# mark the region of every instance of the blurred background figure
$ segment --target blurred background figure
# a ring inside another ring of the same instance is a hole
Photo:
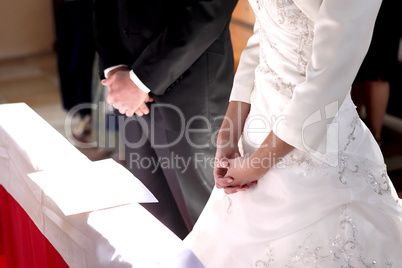
[[[380,146],[382,146],[382,132],[384,117],[386,113],[390,95],[391,83],[397,77],[398,63],[398,54],[399,42],[401,34],[402,23],[400,14],[401,10],[401,1],[389,0],[383,0],[376,22],[370,47],[368,52],[362,64],[353,84],[352,97],[362,118],[364,118],[367,125]]]
[[[91,103],[93,64],[94,66],[95,48],[93,35],[92,18],[93,7],[92,0],[55,0],[56,32],[57,36],[56,41],[57,59],[63,107],[67,112],[77,105],[85,103]],[[80,109],[79,113],[75,114],[73,132],[77,139],[85,139],[85,136],[89,134],[91,129],[91,109]]]

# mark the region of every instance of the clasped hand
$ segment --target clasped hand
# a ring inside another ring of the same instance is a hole
[[[118,109],[121,114],[125,114],[129,117],[133,116],[134,113],[140,116],[150,113],[146,103],[148,102],[152,102],[153,98],[147,93],[143,91],[130,79],[129,70],[128,68],[118,68],[117,70],[110,74],[108,78],[104,80],[102,80],[102,84],[108,87],[109,91],[109,94],[106,101],[117,109]]]
[[[252,161],[247,157],[238,157],[233,159],[221,159],[217,161],[215,168],[215,184],[217,188],[223,188],[226,194],[231,194],[249,189],[251,184],[257,184],[257,180],[262,177],[262,176],[255,167],[252,166]]]

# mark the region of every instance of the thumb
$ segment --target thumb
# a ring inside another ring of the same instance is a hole
[[[222,167],[228,168],[230,165],[230,159],[229,159],[225,157],[226,158],[221,159],[220,164],[221,162]]]
[[[229,158],[228,160],[225,156],[225,158],[219,159],[218,160],[216,164],[218,168],[227,168],[229,165]]]
[[[106,86],[110,86],[111,82],[111,79],[108,78],[106,79],[101,80],[101,84]]]

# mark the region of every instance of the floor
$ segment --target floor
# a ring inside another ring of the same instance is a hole
[[[64,125],[67,114],[62,108],[57,75],[56,60],[54,53],[46,53],[44,54],[31,56],[23,58],[0,61],[0,103],[5,103],[24,102],[28,105],[48,122],[57,130],[67,138]],[[402,193],[402,120],[398,118],[387,115],[384,125],[383,146],[383,151],[389,174],[398,192]],[[109,157],[113,157],[117,160],[121,159],[121,155],[118,155],[117,150],[110,149],[88,148],[79,149],[92,160],[97,160]],[[93,135],[88,137],[93,140]]]
[[[55,55],[52,53],[47,53],[39,55],[22,58],[0,61],[0,103],[5,103],[24,102],[28,105],[40,115],[60,132],[63,132],[64,119],[66,114],[61,105]]]

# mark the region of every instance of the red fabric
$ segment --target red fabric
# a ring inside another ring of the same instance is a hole
[[[0,267],[2,267],[1,261],[6,262],[7,267],[14,268],[64,268],[69,267],[60,255],[43,235],[36,226],[19,204],[7,193],[3,186],[0,186],[0,255],[4,255],[0,259]]]
[[[7,268],[5,256],[4,255],[0,255],[0,268]]]

